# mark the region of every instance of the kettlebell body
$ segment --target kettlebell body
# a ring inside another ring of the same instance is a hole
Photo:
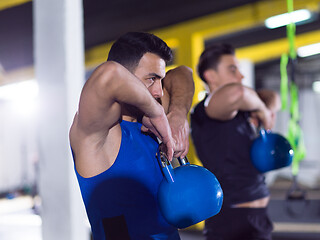
[[[163,172],[165,176],[159,187],[158,198],[161,212],[168,223],[180,229],[185,228],[202,221],[219,213],[222,206],[223,198],[223,193],[220,184],[215,176],[208,170],[200,166],[194,165],[187,163],[173,169],[170,163],[167,165],[163,165]]]
[[[269,132],[261,128],[260,132],[260,136],[253,141],[251,148],[251,159],[253,164],[258,171],[262,173],[289,166],[292,162],[294,152],[290,144],[287,139],[280,135],[275,133]]]

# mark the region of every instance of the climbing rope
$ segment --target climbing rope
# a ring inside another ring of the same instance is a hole
[[[289,107],[290,117],[287,137],[294,151],[294,155],[292,165],[292,173],[295,178],[298,174],[299,170],[300,161],[304,159],[306,151],[303,139],[303,134],[299,123],[300,119],[299,108],[299,90],[295,80],[295,68],[297,61],[297,57],[295,45],[295,31],[296,29],[295,24],[292,20],[286,27],[287,31],[287,36],[289,47],[288,54],[284,53],[281,57],[280,65],[281,81],[280,88],[281,94],[282,110],[288,110],[288,85],[290,86],[289,90],[290,98],[290,109]],[[293,0],[287,0],[288,13],[290,14],[294,9],[293,4]],[[291,68],[291,79],[290,83],[289,83],[287,70],[289,63]]]

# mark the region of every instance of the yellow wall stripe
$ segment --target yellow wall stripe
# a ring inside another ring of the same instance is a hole
[[[241,59],[250,59],[252,62],[257,63],[273,59],[280,58],[281,54],[289,52],[288,41],[285,37],[284,39],[280,39],[250,46],[237,49],[237,57]],[[302,34],[297,35],[295,40],[296,48],[307,45],[320,42],[320,30],[315,31]]]
[[[278,14],[283,13],[287,11],[286,1],[272,0],[267,1],[260,1],[236,8],[209,15],[153,31],[155,34],[167,41],[174,39],[172,46],[168,41],[169,46],[177,49],[177,65],[185,64],[191,67],[195,70],[196,62],[202,50],[201,42],[211,38],[246,30],[257,26],[261,26],[266,18]],[[93,66],[98,64],[105,60],[110,44],[102,44],[86,51],[86,66]],[[295,9],[307,8],[313,11],[319,11],[319,6],[320,0],[295,0]]]
[[[19,5],[29,2],[33,1],[31,0],[1,0],[0,3],[0,11],[5,9],[13,7]]]

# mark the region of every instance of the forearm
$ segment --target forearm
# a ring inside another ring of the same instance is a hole
[[[169,71],[166,76],[163,83],[166,96],[164,96],[165,100],[164,105],[166,109],[167,113],[174,112],[178,112],[186,116],[190,109],[192,102],[194,91],[194,83],[192,75],[192,70],[185,66],[181,66]]]
[[[190,109],[194,92],[194,84],[192,76],[192,71],[189,67],[182,66],[168,72],[164,82],[164,95],[162,103],[167,114],[167,118],[169,122],[171,129],[173,138],[175,143],[174,152],[174,156],[184,158],[188,152],[189,148],[189,126],[187,118],[187,115]]]
[[[272,90],[266,89],[259,89],[261,90],[257,90],[257,93],[260,98],[265,104],[267,108],[274,112],[276,112],[280,110],[281,106],[281,102],[280,97],[278,93]]]
[[[239,83],[233,83],[226,85],[211,94],[207,99],[205,103],[206,108],[206,112],[209,117],[221,120],[228,120],[234,118],[239,111],[256,111],[264,108],[265,107],[263,103],[258,96],[254,90],[246,87]]]
[[[172,136],[169,124],[163,108],[155,99],[151,94],[147,88],[139,79],[124,68],[121,65],[114,63],[111,64],[115,67],[111,72],[110,76],[103,82],[107,82],[104,85],[106,91],[105,94],[106,95],[110,94],[114,101],[118,103],[123,106],[125,104],[130,105],[137,108],[144,114],[142,118],[142,123],[143,125],[141,130],[150,131],[156,135],[167,147],[167,154],[170,161],[173,155],[173,148],[174,144],[172,138]],[[123,111],[123,107],[120,109]]]
[[[163,110],[162,106],[154,99],[148,90],[142,82],[125,68],[118,64],[114,63],[116,69],[114,70],[109,78],[105,87],[107,94],[110,94],[115,101],[121,104],[122,103],[130,105],[135,107],[142,111],[146,116],[151,117],[157,116],[162,114]]]
[[[243,91],[241,97],[239,98],[238,105],[238,109],[244,111],[262,111],[266,109],[266,105],[264,103],[253,89],[243,86]]]
[[[273,122],[272,112],[268,109],[264,102],[260,99],[259,95],[252,89],[244,87],[244,93],[242,99],[240,103],[243,107],[241,108],[240,106],[240,110],[244,110],[251,111],[251,117],[256,118],[257,118],[260,123],[267,129],[271,129],[274,123]]]

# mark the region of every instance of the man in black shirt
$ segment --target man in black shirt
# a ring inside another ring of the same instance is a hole
[[[196,151],[203,165],[216,175],[224,192],[224,203],[220,213],[206,221],[204,232],[208,240],[231,240],[271,239],[272,224],[267,214],[266,209],[269,199],[269,192],[264,180],[264,176],[255,169],[250,160],[250,147],[252,142],[256,137],[255,125],[258,121],[268,130],[274,125],[274,113],[279,107],[277,95],[270,91],[263,91],[264,99],[268,99],[268,103],[263,101],[256,91],[241,84],[243,77],[238,68],[238,63],[232,46],[224,44],[209,47],[201,55],[198,67],[198,73],[200,77],[207,85],[210,91],[209,95],[195,107],[191,115],[191,132]]]

